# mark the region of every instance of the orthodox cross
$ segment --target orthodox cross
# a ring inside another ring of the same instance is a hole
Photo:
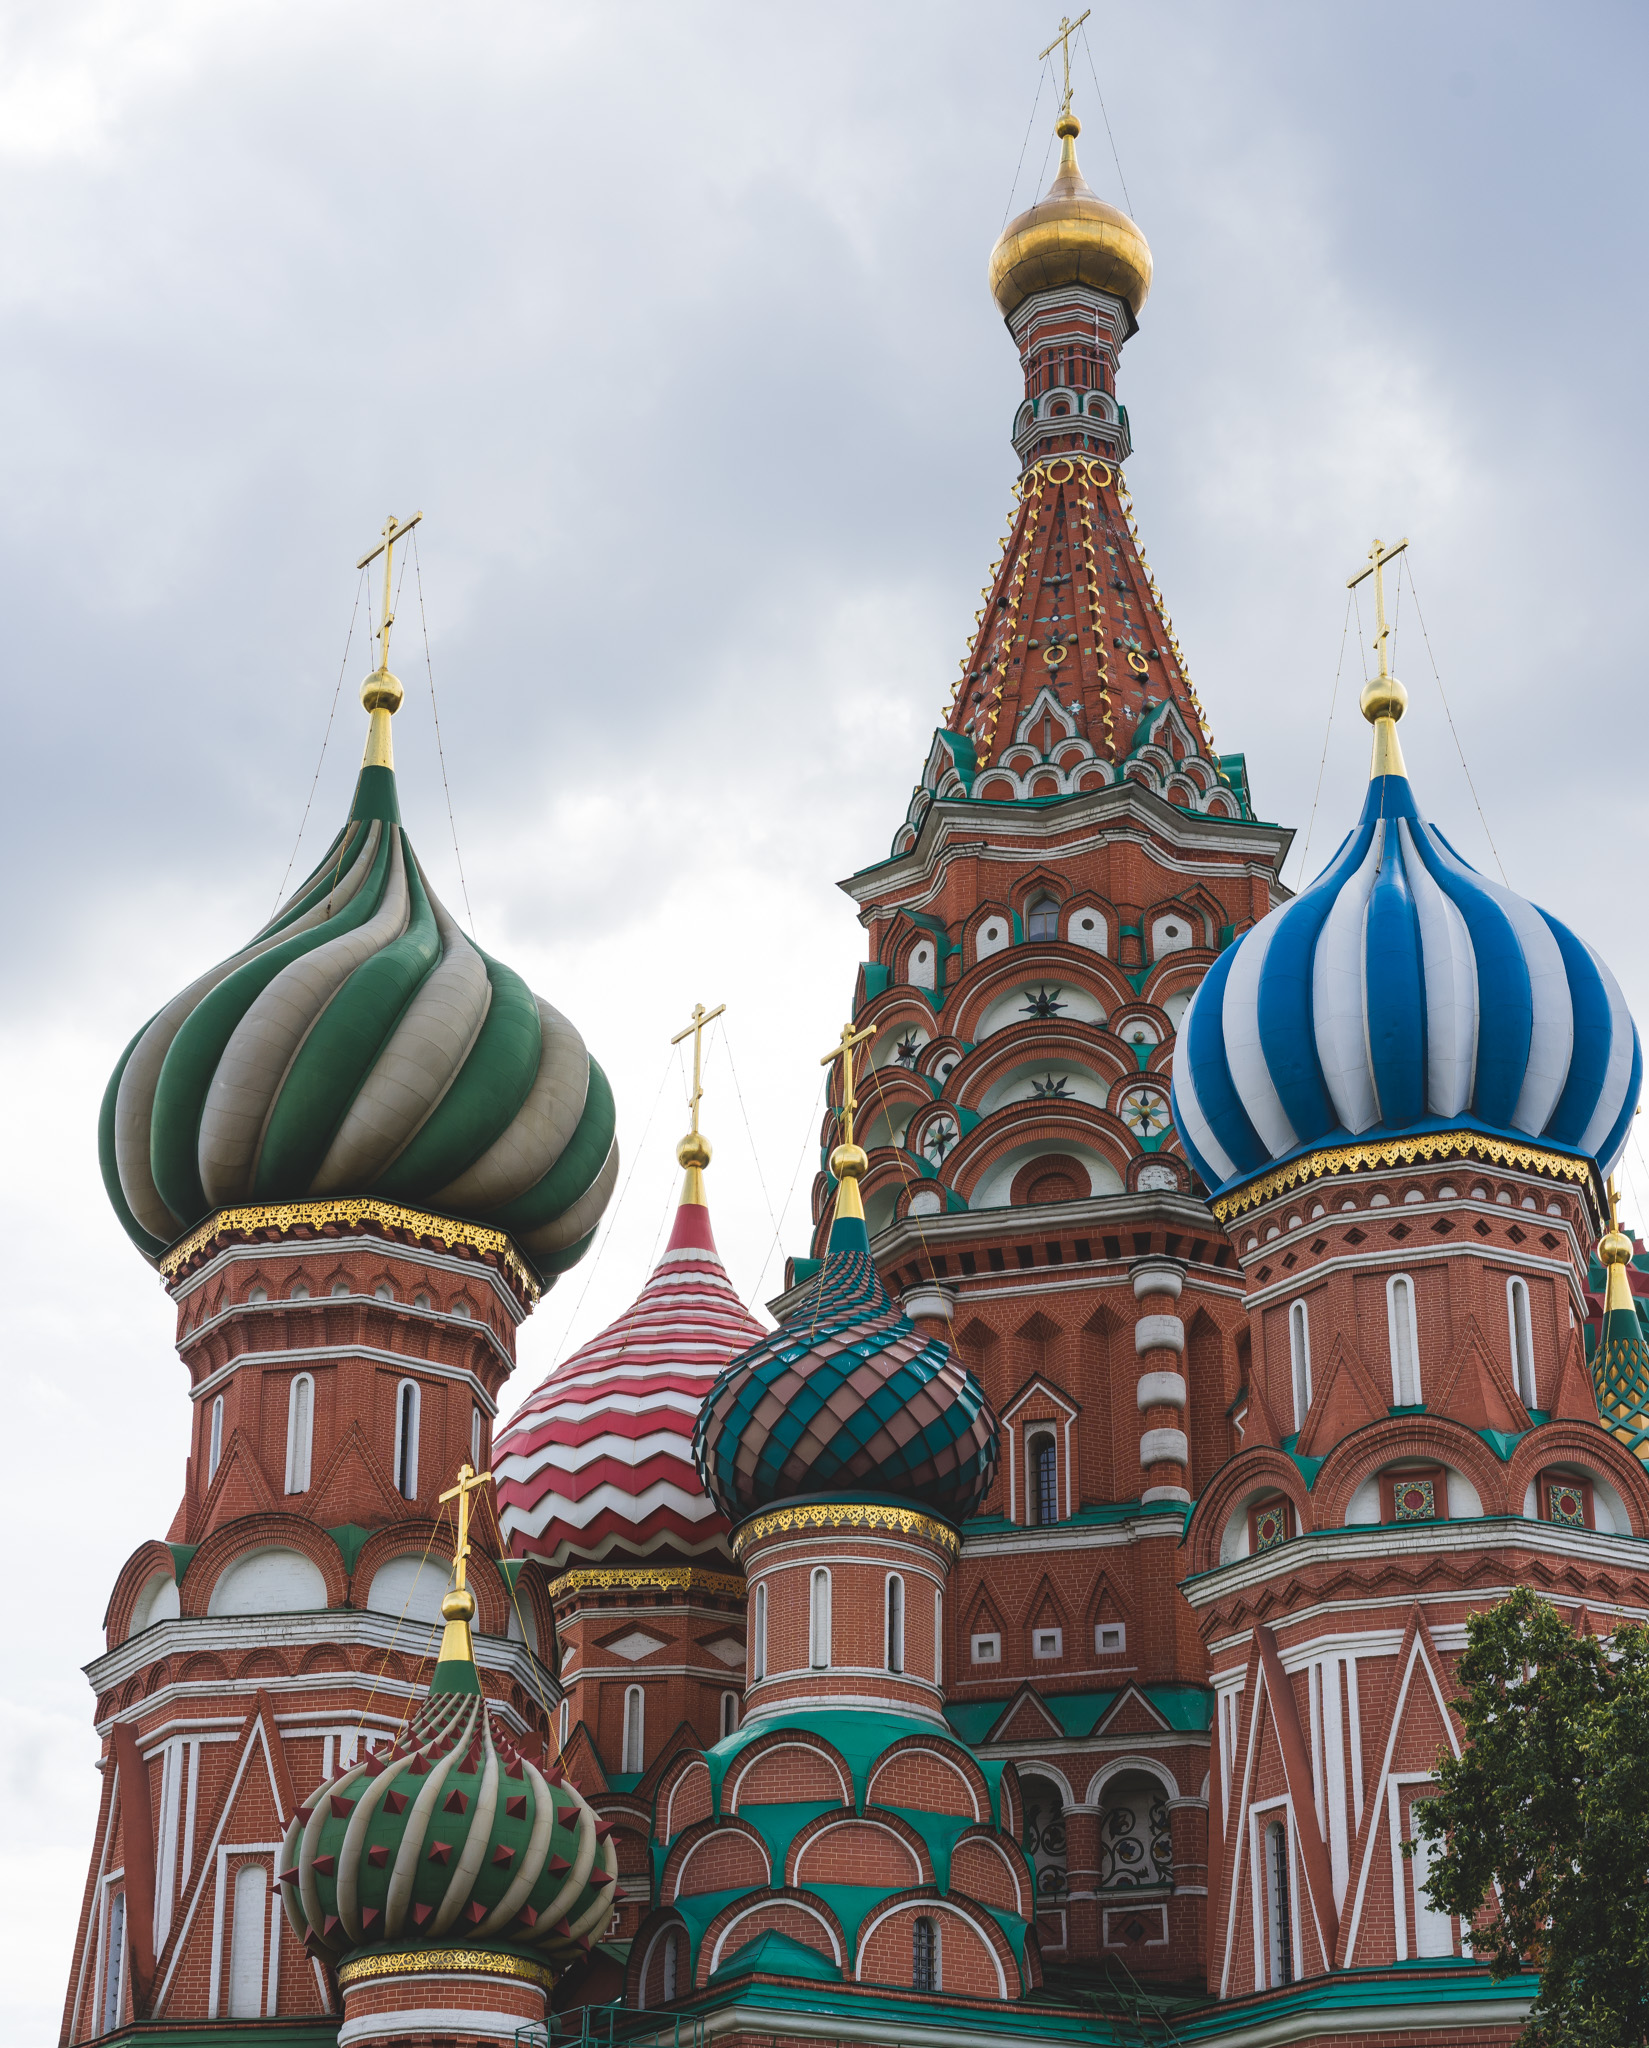
[[[1348,589],[1353,589],[1369,576],[1373,576],[1377,618],[1377,635],[1373,644],[1377,652],[1380,678],[1389,676],[1387,653],[1389,630],[1386,619],[1383,579],[1383,568],[1407,549],[1407,537],[1387,549],[1379,539],[1375,539],[1364,567],[1348,580]]]
[[[421,522],[421,511],[400,523],[392,513],[387,519],[379,543],[357,563],[358,570],[364,570],[382,553],[384,557],[384,595],[382,611],[380,669],[388,670],[390,631],[393,624],[391,574],[394,545]]]
[[[690,1099],[691,1133],[697,1135],[699,1106],[702,1094],[701,1077],[702,1034],[705,1027],[725,1012],[725,1003],[708,1012],[701,1003],[695,1003],[690,1024],[670,1040],[672,1046],[679,1045],[691,1034],[694,1043],[693,1066],[693,1086]]]
[[[857,1104],[853,1081],[854,1052],[858,1045],[874,1035],[874,1027],[866,1027],[855,1033],[851,1024],[844,1024],[839,1042],[821,1058],[820,1065],[828,1068],[840,1059],[842,1063],[842,1094],[843,1144],[854,1144],[853,1119]]]
[[[1064,88],[1061,115],[1069,114],[1072,96],[1069,63],[1069,39],[1086,22],[1092,11],[1090,6],[1073,22],[1067,17],[1062,17],[1059,33],[1039,55],[1039,62],[1048,58],[1057,47],[1062,51]]]
[[[458,1531],[454,1562],[456,1588],[462,1590],[465,1586],[466,1562],[469,1552],[470,1495],[493,1478],[490,1471],[477,1474],[467,1461],[461,1466],[456,1486],[437,1496],[442,1505],[456,1498]]]

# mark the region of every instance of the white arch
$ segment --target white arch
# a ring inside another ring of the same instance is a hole
[[[1075,1806],[1077,1802],[1069,1779],[1064,1772],[1057,1767],[1039,1758],[1033,1761],[1028,1759],[1018,1770],[1021,1793],[1028,1778],[1043,1778],[1054,1784],[1061,1793],[1065,1807]]]
[[[683,1895],[685,1876],[692,1860],[699,1850],[717,1839],[720,1829],[715,1829],[707,1833],[688,1848],[676,1873],[674,1894],[668,1903],[672,1904]],[[741,1830],[726,1830],[743,1841],[750,1842],[758,1851],[764,1863],[765,1881],[770,1887],[773,1882],[772,1859],[758,1832],[752,1829],[750,1835]]]
[[[874,1788],[879,1776],[902,1758],[917,1755],[926,1755],[945,1765],[965,1787],[973,1806],[973,1817],[976,1823],[984,1818],[979,1809],[978,1793],[967,1774],[956,1762],[954,1757],[925,1745],[919,1744],[885,1756],[878,1761],[867,1783],[865,1796],[867,1805],[874,1802]]]
[[[1017,1911],[1023,1914],[1025,1907],[1020,1873],[999,1839],[992,1835],[979,1835],[961,1838],[953,1847],[953,1855],[968,1842],[983,1846],[998,1856],[1009,1874],[1013,1887]]]
[[[782,1742],[773,1746],[744,1754],[737,1777],[728,1789],[728,1812],[738,1812],[738,1798],[743,1779],[756,1764],[787,1749],[799,1750],[826,1763],[837,1777],[844,1804],[852,1804],[851,1788],[842,1778],[841,1768],[834,1757],[821,1747],[799,1740],[791,1742]]]
[[[638,2002],[641,2009],[646,2009],[646,1994],[647,1976],[661,1940],[673,1935],[686,1935],[685,1923],[678,1917],[665,1922],[655,1929],[645,1950],[638,1979]]]
[[[787,1899],[758,1901],[743,1908],[718,1936],[710,1960],[709,1974],[713,1974],[730,1937],[736,1928],[755,1913],[766,1910],[777,1904],[793,1908],[816,1920],[826,1933],[831,1945],[832,1958],[840,1969],[843,1959],[841,1949],[834,1930],[822,1911],[801,1900]]]
[[[1104,1786],[1116,1777],[1127,1772],[1138,1772],[1150,1776],[1161,1785],[1167,1798],[1181,1797],[1177,1782],[1170,1776],[1165,1765],[1151,1758],[1138,1755],[1127,1755],[1110,1760],[1100,1767],[1090,1782],[1085,1803],[1090,1806],[1099,1806]]]
[[[807,1853],[828,1834],[843,1826],[861,1826],[873,1828],[892,1838],[912,1861],[915,1873],[911,1883],[918,1886],[933,1881],[924,1870],[922,1858],[909,1842],[892,1826],[868,1813],[862,1815],[845,1812],[831,1818],[798,1848],[793,1883],[800,1888],[810,1882],[801,1875],[801,1865]]]
[[[912,1912],[936,1919],[940,1913],[949,1913],[973,1930],[990,1955],[996,1972],[999,1996],[1005,1999],[1009,1995],[1005,1974],[994,1944],[986,1932],[972,1916],[950,1901],[936,1898],[906,1899],[883,1908],[862,1930],[855,1959],[854,1972],[855,1981],[859,1980],[862,1963],[872,1935],[883,1922],[899,1913]]]

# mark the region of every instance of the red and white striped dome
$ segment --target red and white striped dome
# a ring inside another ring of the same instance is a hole
[[[687,1557],[727,1557],[727,1524],[705,1492],[692,1455],[692,1435],[702,1400],[728,1361],[769,1334],[738,1300],[719,1258],[705,1205],[688,1197],[680,1206],[668,1245],[643,1291],[625,1314],[551,1372],[495,1440],[493,1462],[504,1530],[512,1555],[540,1557],[554,1569],[669,1553]]]

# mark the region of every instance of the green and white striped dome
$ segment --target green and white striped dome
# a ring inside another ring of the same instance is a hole
[[[464,935],[432,890],[400,822],[384,701],[399,702],[399,685],[372,709],[372,732],[349,820],[317,867],[250,943],[191,984],[142,1028],[124,1052],[104,1095],[99,1136],[104,1186],[129,1237],[152,1259],[209,1215],[230,1205],[374,1196],[507,1230],[547,1282],[579,1260],[591,1240],[618,1174],[614,1105],[607,1079],[568,1019]]]

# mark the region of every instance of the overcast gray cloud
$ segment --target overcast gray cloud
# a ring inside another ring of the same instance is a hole
[[[782,1251],[802,1248],[819,1053],[838,1027],[863,942],[835,879],[884,853],[949,690],[1008,508],[1016,359],[984,289],[1056,9],[1020,4],[756,6],[105,4],[0,5],[0,625],[8,735],[8,934],[0,991],[11,1502],[31,1537],[35,1651],[0,1680],[9,1827],[0,1846],[0,2034],[54,2039],[96,1797],[85,1662],[116,1567],[177,1505],[187,1419],[166,1301],[109,1216],[94,1170],[95,1106],[121,1045],[147,1013],[266,916],[289,860],[325,730],[364,551],[387,511],[423,507],[422,586],[454,812],[478,934],[575,1018],[614,1079],[632,1180],[601,1245],[524,1332],[520,1392],[635,1292],[672,1197],[682,1089],[665,1044],[696,998],[731,1006],[707,1082],[714,1216],[736,1285],[770,1295]],[[1633,7],[1182,5],[1103,6],[1089,25],[1133,210],[1153,244],[1158,281],[1121,372],[1138,450],[1128,470],[1146,543],[1222,748],[1245,748],[1261,814],[1307,827],[1341,642],[1345,579],[1374,533],[1411,535],[1416,584],[1477,792],[1509,877],[1603,947],[1646,1016],[1649,957],[1626,899],[1641,864],[1645,16]],[[448,903],[461,904],[411,580],[394,660],[410,691],[396,732],[407,822]],[[1414,695],[1405,741],[1421,800],[1473,859],[1494,863],[1406,599],[1396,660]],[[1312,865],[1351,819],[1367,764],[1351,645],[1328,751]],[[360,620],[303,850],[315,857],[344,811],[362,736]],[[1123,196],[1081,54],[1082,161],[1105,196]],[[1053,104],[1044,85],[1015,204],[1039,184]]]

